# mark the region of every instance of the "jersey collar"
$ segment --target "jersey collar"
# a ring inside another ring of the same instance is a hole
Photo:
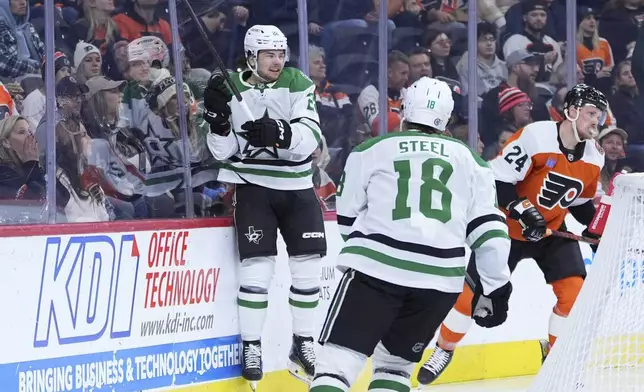
[[[580,160],[583,156],[586,144],[585,141],[577,144],[574,149],[570,150],[565,147],[562,142],[560,135],[560,128],[561,122],[557,122],[557,139],[559,146],[560,150],[569,162],[574,162]]]

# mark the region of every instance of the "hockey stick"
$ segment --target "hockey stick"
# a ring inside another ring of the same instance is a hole
[[[207,46],[214,58],[216,63],[216,67],[220,70],[222,75],[229,86],[233,94],[244,112],[250,121],[256,120],[240,93],[239,89],[234,84],[228,72],[226,67],[214,46],[210,41],[208,36],[200,22],[193,8],[190,4],[189,0],[182,0],[182,2],[186,7],[201,36],[206,43]]]
[[[578,235],[569,232],[547,229],[546,236],[553,236],[557,237],[564,238],[576,241],[583,242],[594,245],[598,245],[601,241],[599,239],[591,238]]]

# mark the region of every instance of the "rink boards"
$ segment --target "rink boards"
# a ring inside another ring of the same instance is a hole
[[[177,389],[188,391],[244,391],[247,387],[240,378],[240,351],[236,303],[238,258],[231,221],[227,219],[207,219],[3,228],[0,250],[1,307],[5,320],[0,326],[0,384],[3,392],[128,391]],[[508,321],[502,327],[486,330],[475,326],[466,336],[451,366],[439,381],[449,382],[534,374],[541,365],[538,339],[547,338],[548,319],[555,299],[534,262],[523,261],[513,276],[514,289]],[[278,260],[269,297],[269,310],[263,338],[265,378],[259,385],[259,391],[305,391],[306,387],[284,372],[291,339],[291,318],[287,300],[290,281],[285,247],[280,239]],[[328,255],[322,262],[320,303],[316,324],[320,328],[341,275],[334,268],[334,259],[342,245],[333,216],[328,216],[326,224]],[[354,390],[365,391],[368,372],[367,368]],[[582,244],[582,251],[590,264],[590,249]],[[578,232],[575,221],[568,226]]]

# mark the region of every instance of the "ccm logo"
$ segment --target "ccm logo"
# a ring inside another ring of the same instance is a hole
[[[322,232],[306,232],[302,234],[302,238],[306,239],[325,238],[325,234]]]

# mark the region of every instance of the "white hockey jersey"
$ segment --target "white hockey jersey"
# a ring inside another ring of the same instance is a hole
[[[315,99],[315,84],[297,68],[284,68],[278,80],[270,84],[253,86],[243,79],[249,74],[233,73],[231,77],[254,116],[252,120],[248,118],[237,100],[233,99],[230,104],[232,113],[231,120],[233,132],[224,137],[213,134],[208,134],[207,143],[215,159],[224,161],[219,174],[219,181],[234,183],[250,183],[269,188],[283,190],[294,190],[312,188],[312,162],[311,155],[320,142],[321,134]],[[241,126],[248,121],[259,119],[265,115],[273,119],[289,120],[292,132],[290,149],[256,148],[247,143]]]
[[[480,274],[484,293],[487,294],[509,282],[510,273],[507,263],[510,246],[507,227],[503,214],[496,206],[496,193],[493,173],[482,160],[474,155],[469,148],[457,140],[440,135],[409,131],[393,133],[372,139],[358,146],[349,156],[337,193],[337,217],[340,231],[346,242],[337,260],[338,266],[357,270],[376,278],[399,285],[455,293],[462,292],[467,262],[465,245],[476,251],[477,269]]]

